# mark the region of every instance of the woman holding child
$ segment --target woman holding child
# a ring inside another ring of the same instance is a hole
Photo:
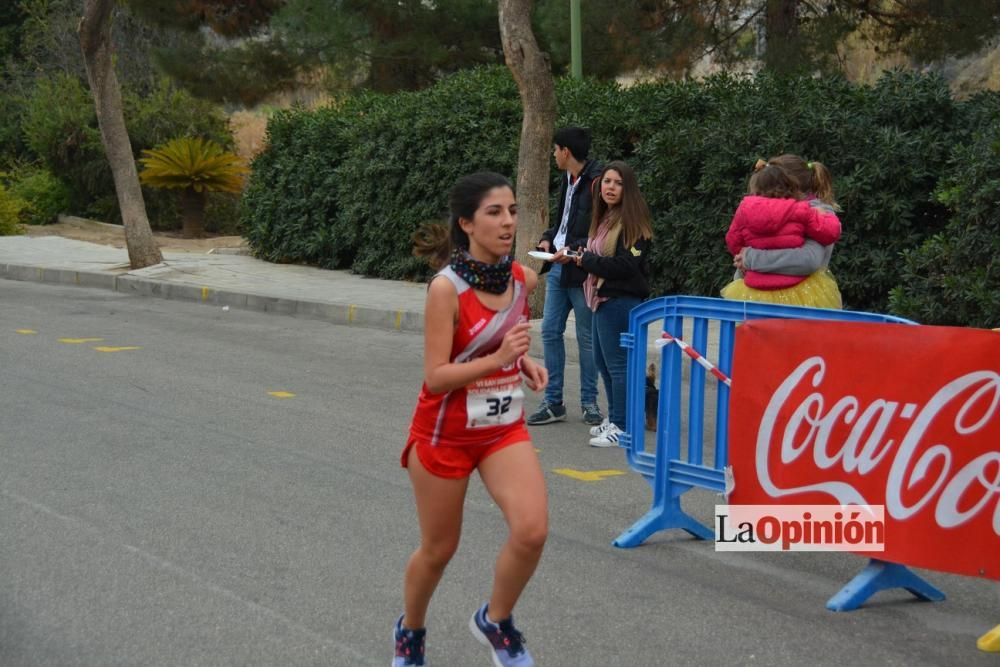
[[[834,242],[840,237],[840,222],[835,213],[839,210],[833,196],[832,178],[828,169],[820,162],[808,162],[796,155],[784,154],[766,161],[759,160],[750,181],[749,195],[740,203],[726,238],[737,269],[736,279],[722,290],[723,298],[840,309],[842,304],[839,288],[828,268]]]

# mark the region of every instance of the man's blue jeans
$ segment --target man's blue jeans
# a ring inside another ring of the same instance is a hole
[[[641,299],[634,297],[616,297],[601,303],[593,316],[594,333],[593,338],[596,365],[602,376],[608,398],[608,419],[621,429],[625,430],[626,406],[627,350],[620,346],[620,334],[629,331],[629,312],[641,303]]]
[[[544,354],[544,363],[549,375],[549,381],[545,391],[545,402],[552,404],[561,404],[563,400],[564,374],[566,356],[565,352],[564,335],[569,312],[574,312],[579,353],[581,396],[581,406],[597,405],[597,375],[592,346],[592,313],[586,304],[582,287],[568,288],[560,286],[562,266],[555,263],[548,273],[541,331]]]

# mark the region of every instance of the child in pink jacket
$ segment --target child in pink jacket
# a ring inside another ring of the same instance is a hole
[[[840,309],[844,306],[838,284],[828,267],[835,244],[823,245],[808,237],[802,246],[789,248],[761,249],[745,246],[734,258],[733,264],[737,269],[734,280],[722,289],[722,296],[729,299]],[[765,160],[758,160],[754,168],[755,173],[767,167],[777,167],[790,179],[794,192],[804,193],[804,198],[815,208],[829,212],[840,212],[834,196],[832,175],[824,164],[816,161],[807,161],[798,155],[784,154]],[[756,289],[746,284],[743,279],[746,271],[755,271],[763,275],[783,274],[801,277],[801,281],[789,287]]]
[[[727,247],[735,257],[745,246],[757,249],[784,249],[801,247],[808,238],[825,246],[837,242],[841,233],[841,224],[837,216],[828,208],[815,206],[800,193],[784,170],[776,166],[767,165],[757,171],[750,180],[749,195],[744,198],[738,207],[726,236]],[[791,287],[805,280],[807,276],[798,276],[747,271],[743,279],[747,287],[762,290],[776,290]]]

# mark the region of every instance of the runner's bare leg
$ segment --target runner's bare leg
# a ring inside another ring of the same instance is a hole
[[[548,532],[547,493],[542,469],[532,442],[522,442],[502,449],[480,462],[479,473],[488,491],[502,511],[509,528],[509,536],[496,561],[494,584],[488,610],[489,620],[498,621],[510,616],[514,606],[534,572],[540,559]]]
[[[458,547],[462,523],[463,506],[469,479],[448,479],[435,476],[424,468],[413,445],[409,454],[408,467],[415,498],[421,534],[421,542],[408,561],[404,577],[404,610],[403,627],[413,629],[424,627],[426,612],[433,594],[448,564]]]

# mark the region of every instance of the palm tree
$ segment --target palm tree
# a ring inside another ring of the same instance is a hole
[[[139,160],[144,168],[139,177],[143,184],[158,188],[180,189],[182,220],[182,233],[185,238],[204,236],[204,215],[207,192],[240,192],[244,185],[243,177],[250,171],[241,158],[233,153],[224,151],[222,147],[213,141],[200,138],[185,137],[174,139],[153,149],[143,150],[144,157]]]

